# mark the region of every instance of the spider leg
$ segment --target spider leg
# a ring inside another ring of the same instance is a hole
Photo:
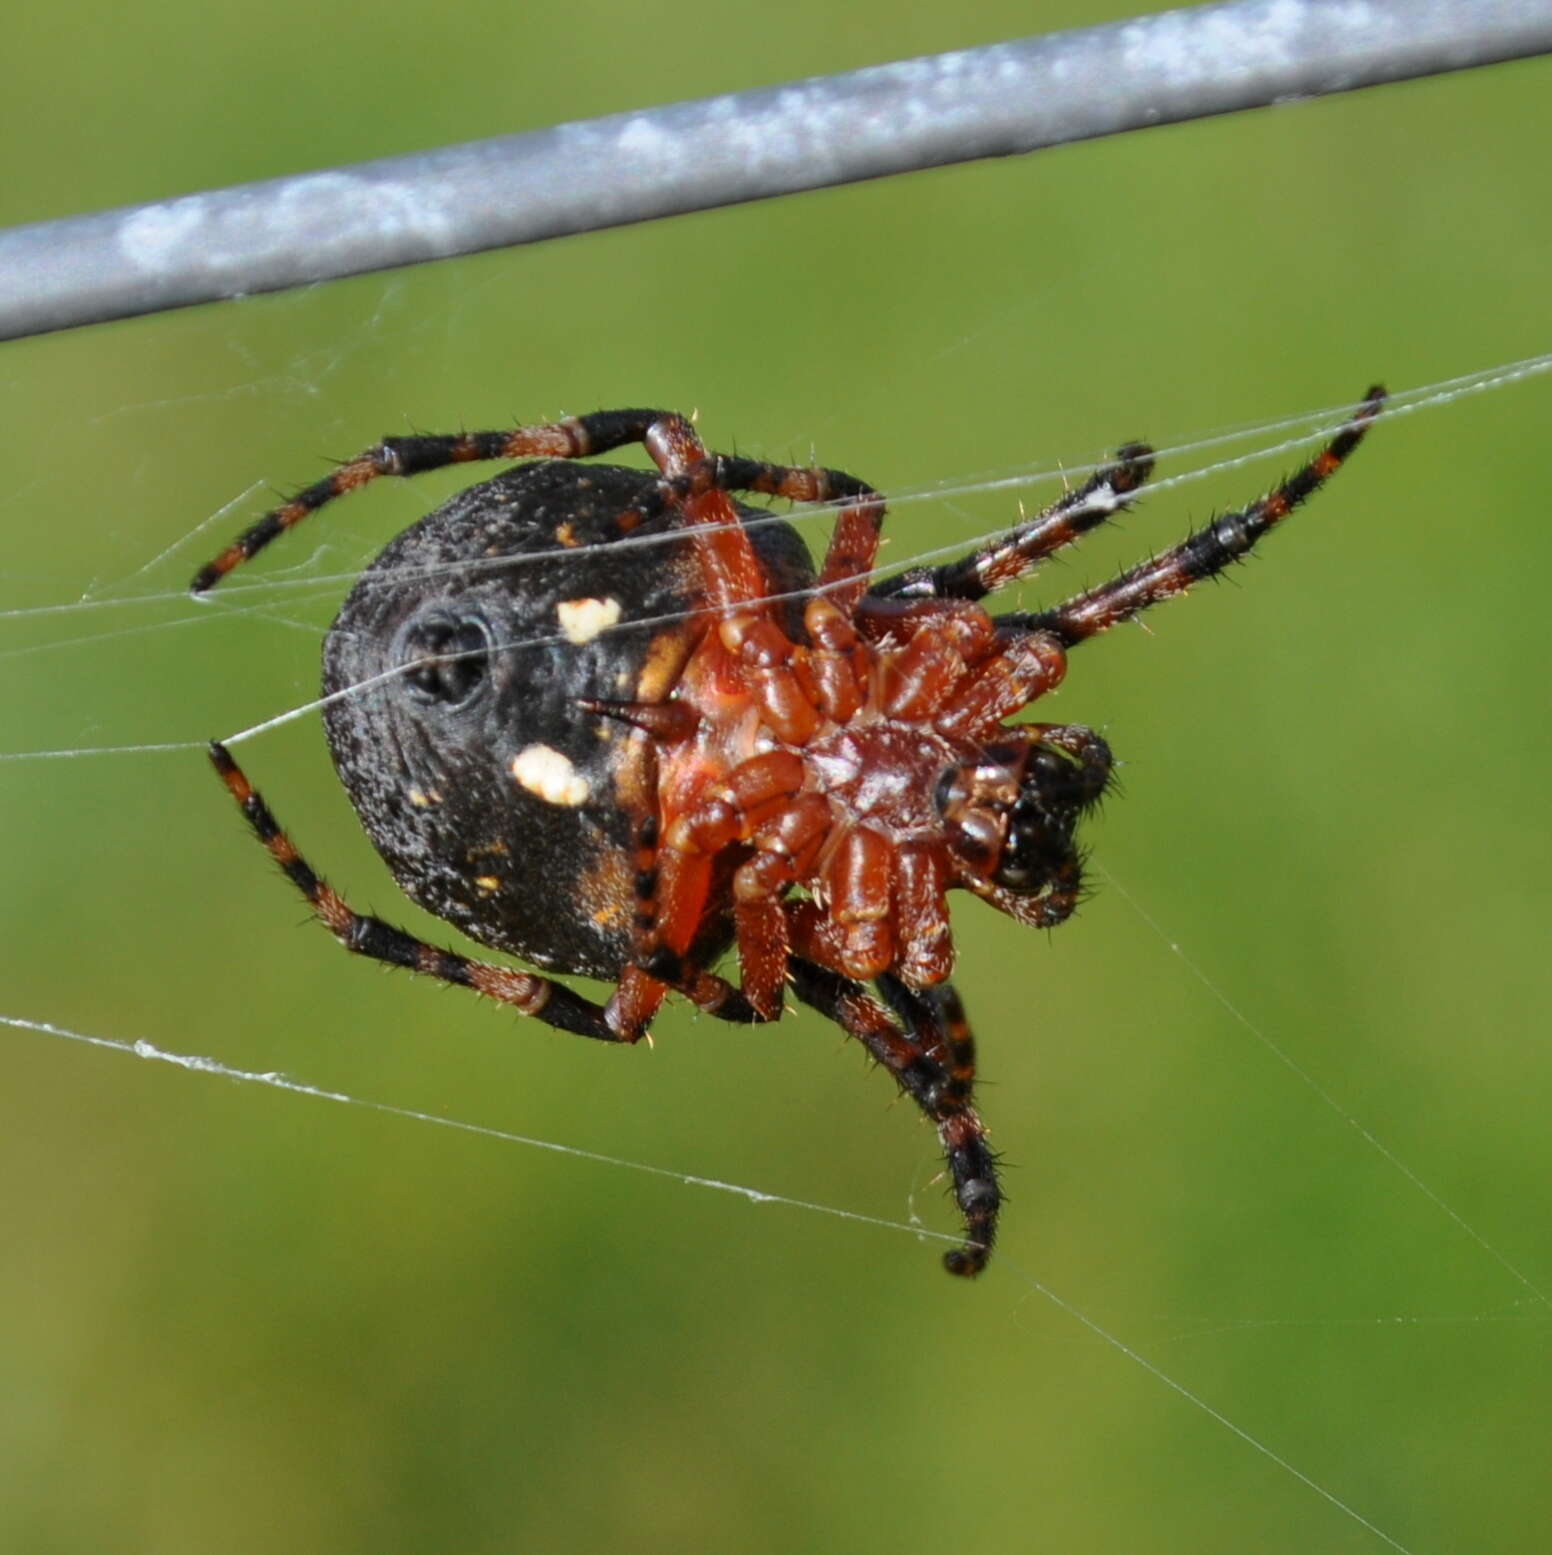
[[[1029,574],[1040,560],[1068,545],[1131,505],[1139,488],[1150,478],[1154,465],[1153,450],[1144,443],[1129,443],[1117,450],[1114,461],[1095,470],[1088,480],[991,544],[968,555],[933,568],[912,569],[877,584],[870,596],[882,598],[979,600]]]
[[[686,462],[681,470],[669,478],[666,485],[680,500],[710,489],[728,493],[757,493],[803,503],[841,503],[818,581],[818,588],[845,610],[863,593],[865,575],[874,565],[885,509],[883,498],[873,487],[848,473],[825,467],[797,467],[738,457],[703,453],[700,462]]]
[[[954,948],[945,895],[951,884],[950,864],[942,844],[905,843],[899,844],[893,864],[892,888],[898,945],[896,964],[899,978],[908,986],[916,988],[943,983],[953,971]]]
[[[336,467],[332,474],[295,494],[291,499],[265,514],[196,574],[190,586],[194,593],[206,592],[232,570],[312,512],[379,477],[407,477],[460,463],[536,457],[575,459],[646,440],[648,431],[657,421],[680,419],[666,411],[640,408],[597,412],[552,423],[501,430],[389,437]],[[643,511],[635,516],[637,522],[653,515]]]
[[[821,894],[824,901],[823,926],[807,931],[810,955],[823,943],[825,961],[850,978],[866,980],[883,974],[895,961],[895,945],[891,914],[891,890],[894,856],[890,841],[878,829],[860,822],[837,832],[821,872]]]
[[[1069,648],[1189,588],[1193,583],[1216,576],[1243,556],[1271,529],[1311,495],[1340,467],[1360,442],[1385,402],[1385,391],[1377,385],[1369,390],[1350,423],[1313,459],[1269,494],[1239,511],[1220,516],[1170,550],[1044,612],[997,616],[998,628],[1045,633]]]
[[[1002,1200],[996,1169],[996,1159],[987,1142],[985,1130],[971,1104],[976,1069],[974,1039],[960,998],[950,982],[925,990],[912,990],[891,975],[877,981],[877,987],[908,1030],[929,1029],[936,1049],[945,1053],[946,1081],[938,1101],[938,1128],[958,1204],[966,1223],[966,1245],[943,1256],[947,1271],[964,1276],[978,1275],[985,1266],[995,1239],[997,1217]]]
[[[861,985],[801,955],[790,961],[790,978],[799,998],[838,1024],[891,1073],[902,1090],[936,1126],[966,1230],[966,1243],[944,1255],[944,1266],[952,1273],[973,1277],[984,1268],[995,1238],[996,1219],[1001,1200],[994,1157],[970,1100],[975,1071],[973,1041],[959,998],[947,983],[926,992],[913,992],[891,976],[878,979],[877,986],[899,1020],[898,1026]]]
[[[706,1013],[738,1025],[768,1019],[725,980],[705,970],[686,970],[666,985],[647,979],[658,990],[646,1017],[622,1028],[610,1019],[606,1008],[581,997],[565,986],[538,975],[471,959],[430,945],[374,917],[357,914],[307,864],[230,753],[214,741],[209,752],[213,766],[266,849],[336,937],[350,951],[478,992],[561,1029],[600,1040],[630,1044],[639,1039],[669,985]]]
[[[832,818],[828,800],[816,791],[795,796],[785,808],[758,827],[750,839],[756,855],[736,869],[733,880],[734,917],[743,993],[755,1009],[771,1020],[779,1016],[788,960],[787,921],[781,899],[788,889],[809,874],[829,833]]]
[[[715,636],[747,678],[767,727],[785,743],[804,746],[819,727],[821,698],[812,676],[798,671],[801,656],[767,600],[771,585],[728,495],[731,490],[757,490],[806,498],[828,494],[833,487],[863,497],[842,510],[836,528],[850,534],[859,527],[875,536],[883,506],[871,489],[837,471],[801,470],[709,455],[687,420],[667,414],[647,428],[642,442],[664,476],[661,488],[667,492],[685,533],[695,547],[705,589],[705,604],[720,614]],[[820,585],[843,565],[827,558]],[[856,578],[849,583],[859,597],[864,584]],[[832,541],[831,556],[850,542]],[[863,565],[871,565],[871,549]],[[832,642],[831,651],[845,653]]]
[[[818,578],[818,589],[842,610],[849,610],[865,590],[865,577],[875,563],[885,508],[881,495],[866,483],[842,471],[821,467],[793,467],[749,459],[712,455],[708,478],[723,492],[755,492],[799,502],[841,504]]]
[[[220,743],[211,742],[209,753],[213,766],[260,841],[331,932],[349,951],[464,987],[508,1005],[553,1027],[606,1042],[632,1042],[641,1034],[616,1032],[606,1021],[604,1008],[548,978],[470,959],[426,943],[377,918],[356,913],[307,864],[232,756]]]
[[[1075,853],[1053,868],[1049,888],[1035,896],[1022,895],[991,884],[978,884],[970,887],[977,895],[1014,920],[1028,927],[1043,929],[1054,928],[1069,918],[1083,899],[1083,881],[1082,858]]]
[[[829,822],[828,805],[817,795],[799,798],[805,777],[802,761],[794,753],[775,751],[750,758],[701,791],[693,803],[662,826],[654,820],[637,851],[636,967],[627,969],[609,1006],[610,1024],[625,1032],[644,1028],[669,985],[688,992],[708,976],[692,967],[689,954],[701,925],[713,883],[717,855],[730,847],[750,843],[756,853],[733,874],[734,918],[744,983],[733,1004],[724,999],[701,1007],[729,1019],[777,1019],[786,958],[785,921],[772,921],[780,896],[814,860]]]

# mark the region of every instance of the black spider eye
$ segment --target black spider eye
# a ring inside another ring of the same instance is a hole
[[[408,685],[424,699],[454,705],[465,702],[486,682],[492,638],[485,618],[475,614],[456,614],[443,610],[417,617],[402,628],[397,646],[396,662],[404,667],[404,677]]]

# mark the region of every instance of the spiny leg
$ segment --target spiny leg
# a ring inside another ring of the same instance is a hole
[[[871,592],[877,596],[910,599],[946,599],[979,600],[1029,574],[1039,561],[1068,545],[1131,505],[1139,488],[1150,478],[1154,467],[1154,449],[1143,443],[1128,443],[1117,450],[1114,461],[1096,470],[1082,485],[1069,492],[992,544],[954,561],[932,568],[912,569],[879,583]]]
[[[470,959],[430,945],[377,918],[358,914],[309,867],[232,756],[221,743],[211,742],[209,753],[213,766],[260,841],[331,932],[350,951],[478,992],[559,1029],[607,1042],[635,1041],[635,1037],[617,1033],[608,1025],[603,1008],[547,978]]]
[[[309,486],[256,521],[227,548],[197,573],[189,586],[194,593],[206,592],[230,571],[308,515],[337,498],[380,477],[407,477],[460,463],[536,457],[579,458],[644,441],[650,426],[674,414],[656,409],[637,408],[593,413],[552,423],[502,430],[389,437],[338,466],[331,475]]]
[[[973,1277],[984,1267],[995,1239],[996,1219],[1001,1200],[994,1158],[969,1098],[973,1074],[973,1044],[957,996],[945,985],[924,994],[912,993],[894,979],[879,979],[879,988],[902,1022],[898,1026],[861,985],[801,955],[790,962],[791,983],[798,997],[841,1026],[893,1075],[898,1085],[936,1126],[966,1229],[966,1243],[944,1255],[944,1266],[952,1273]]]
[[[997,618],[999,627],[1024,629],[1048,634],[1065,647],[1071,647],[1189,588],[1193,583],[1216,576],[1243,556],[1271,529],[1311,495],[1339,468],[1361,441],[1369,425],[1381,411],[1386,395],[1381,386],[1370,388],[1351,422],[1312,460],[1273,491],[1242,510],[1216,518],[1179,545],[1101,585],[1038,614],[1011,614]]]
[[[945,982],[929,989],[913,990],[888,974],[876,983],[890,1006],[909,1030],[930,1030],[945,1051],[947,1081],[941,1106],[939,1132],[960,1210],[966,1221],[967,1244],[944,1255],[946,1270],[964,1277],[978,1275],[987,1263],[995,1238],[997,1218],[1002,1199],[996,1171],[996,1158],[986,1140],[985,1130],[971,1104],[976,1069],[974,1040],[962,1002],[952,984]]]

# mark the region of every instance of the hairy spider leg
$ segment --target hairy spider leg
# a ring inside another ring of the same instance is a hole
[[[971,1104],[974,1076],[974,1043],[960,1000],[949,985],[916,992],[889,976],[879,978],[876,985],[899,1021],[899,1026],[860,985],[798,952],[790,962],[791,982],[796,995],[857,1039],[874,1059],[890,1071],[902,1093],[910,1097],[935,1126],[966,1231],[965,1244],[944,1254],[944,1265],[951,1273],[972,1277],[983,1269],[993,1245],[1001,1198],[994,1155],[987,1142],[985,1130]],[[814,913],[797,912],[794,937],[800,941]]]
[[[347,950],[469,989],[568,1032],[610,1042],[630,1043],[639,1039],[643,1032],[623,1033],[608,1023],[605,1007],[581,997],[566,986],[539,975],[471,959],[434,946],[376,918],[357,913],[308,865],[230,752],[217,741],[207,748],[212,765],[266,850]],[[727,981],[704,970],[688,970],[672,986],[704,1012],[738,1025],[756,1023],[766,1019]]]
[[[939,1105],[938,1122],[940,1139],[967,1234],[966,1244],[944,1255],[944,1266],[950,1273],[971,1278],[982,1271],[992,1249],[1002,1197],[996,1170],[996,1156],[987,1143],[985,1129],[971,1103],[976,1068],[974,1039],[960,997],[949,982],[929,989],[913,990],[889,975],[877,982],[878,988],[909,1031],[931,1022],[947,1054],[947,1082]]]
[[[541,976],[470,959],[430,945],[377,918],[358,914],[310,868],[231,754],[217,741],[208,746],[212,765],[267,851],[312,907],[324,925],[349,951],[396,966],[404,967],[484,995],[557,1028],[602,1041],[614,1042],[635,1040],[614,1031],[606,1022],[604,1008]]]
[[[377,918],[358,913],[307,863],[227,748],[211,739],[209,761],[264,847],[334,936],[350,952],[470,989],[561,1030],[607,1042],[637,1042],[643,1029],[623,1033],[609,1024],[604,1007],[543,976],[468,958],[435,946]],[[681,970],[672,987],[703,1013],[736,1025],[751,1025],[766,1019],[729,981],[705,970]]]
[[[1028,575],[1042,559],[1069,545],[1133,504],[1137,492],[1154,470],[1154,449],[1141,442],[1125,444],[1115,452],[1114,461],[1095,470],[1087,480],[988,546],[934,568],[912,569],[881,582],[871,591],[875,596],[905,599],[945,599],[978,600]]]
[[[295,494],[291,499],[265,514],[196,574],[189,587],[197,594],[208,590],[233,569],[324,505],[380,477],[406,478],[456,464],[537,457],[577,459],[632,443],[644,442],[649,427],[673,413],[654,409],[637,408],[599,412],[549,423],[499,430],[389,437],[338,465],[332,474]],[[633,527],[652,514],[633,512],[622,516],[622,529]]]
[[[1040,613],[997,616],[998,626],[1047,634],[1067,648],[1078,644],[1205,579],[1212,578],[1243,557],[1268,532],[1336,472],[1362,440],[1369,425],[1379,415],[1387,396],[1382,386],[1370,388],[1349,424],[1314,458],[1275,489],[1242,510],[1217,517],[1176,546],[1098,586]]]

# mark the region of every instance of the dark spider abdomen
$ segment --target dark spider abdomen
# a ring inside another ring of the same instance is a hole
[[[407,896],[483,943],[560,972],[613,979],[630,956],[633,899],[631,832],[632,745],[626,726],[583,712],[579,699],[662,702],[707,623],[692,545],[662,516],[656,477],[622,467],[552,461],[520,466],[462,492],[397,537],[358,579],[323,644],[324,723],[337,771],[369,834]],[[812,583],[812,563],[796,531],[763,511],[740,508],[775,592],[799,591]],[[706,925],[707,951],[721,951],[732,932],[728,923]]]

